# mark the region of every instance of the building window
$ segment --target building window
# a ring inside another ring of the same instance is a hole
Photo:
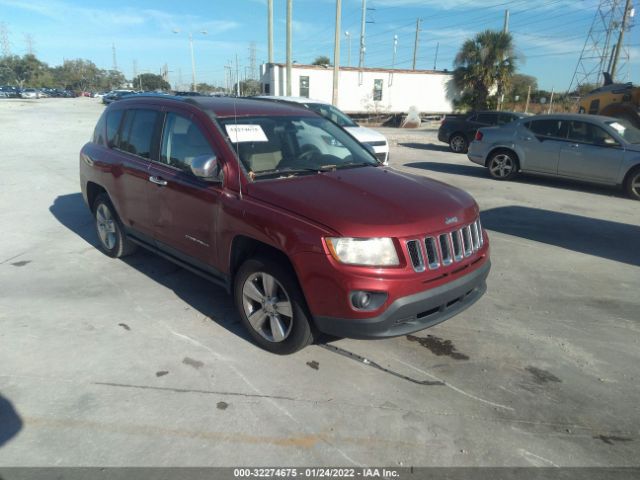
[[[309,98],[309,76],[300,76],[299,83],[300,96],[302,97]]]
[[[269,95],[271,94],[270,85],[269,83],[265,83],[264,86],[264,94]]]
[[[383,80],[381,79],[375,79],[374,81],[373,98],[374,101],[380,101],[382,100]]]

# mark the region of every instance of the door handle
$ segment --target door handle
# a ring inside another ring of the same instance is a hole
[[[579,148],[579,144],[575,143],[573,144],[571,144],[570,147],[573,148]]]
[[[162,179],[161,177],[155,176],[150,176],[149,179],[149,181],[160,186],[165,186],[169,183],[167,181]]]

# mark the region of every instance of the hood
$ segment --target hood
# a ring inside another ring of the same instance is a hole
[[[380,133],[374,130],[365,127],[359,126],[353,127],[343,127],[361,143],[371,142],[375,142],[384,141],[386,144],[387,142],[386,138]]]
[[[470,223],[476,218],[478,210],[474,199],[464,191],[440,182],[421,176],[417,176],[382,167],[363,167],[287,178],[261,181],[250,184],[247,188],[248,195],[326,226],[344,236],[363,237],[377,237],[381,236],[404,237],[433,232],[453,230],[455,226]],[[457,220],[445,225],[445,220],[457,216]]]

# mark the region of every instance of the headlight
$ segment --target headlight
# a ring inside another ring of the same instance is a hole
[[[345,237],[341,238],[329,237],[326,240],[328,247],[333,257],[338,261],[345,264],[373,266],[394,266],[399,265],[398,254],[391,238],[353,238]]]

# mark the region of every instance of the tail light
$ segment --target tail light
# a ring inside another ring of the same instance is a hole
[[[483,133],[481,131],[477,131],[475,135],[475,141],[482,141],[483,137]]]

